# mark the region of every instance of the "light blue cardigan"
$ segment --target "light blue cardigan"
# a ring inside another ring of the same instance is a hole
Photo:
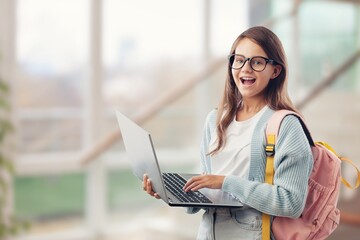
[[[265,184],[264,180],[266,160],[265,149],[266,139],[265,132],[266,124],[274,111],[268,108],[261,117],[255,128],[251,143],[251,153],[249,175],[247,179],[231,175],[226,176],[221,190],[232,193],[243,203],[262,212],[275,216],[283,216],[295,218],[300,216],[304,208],[307,195],[307,187],[308,181],[313,165],[313,158],[310,146],[299,120],[294,116],[287,116],[282,122],[276,143],[274,163],[275,174],[274,177],[274,185]],[[211,157],[206,154],[209,152],[209,143],[211,138],[211,134],[216,130],[216,117],[217,111],[213,110],[208,114],[205,125],[201,147],[201,168],[202,172],[211,173]],[[192,213],[198,212],[199,208],[189,208],[187,212]]]

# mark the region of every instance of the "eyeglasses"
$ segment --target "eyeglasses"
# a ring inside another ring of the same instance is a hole
[[[229,64],[229,65],[232,69],[236,69],[236,70],[240,69],[244,66],[247,61],[249,61],[250,65],[251,68],[255,71],[259,72],[263,71],[266,67],[267,63],[273,64],[277,63],[274,60],[259,56],[255,56],[250,58],[246,58],[245,56],[237,54],[232,54],[228,56]]]

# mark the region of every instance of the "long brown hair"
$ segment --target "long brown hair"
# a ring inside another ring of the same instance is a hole
[[[287,88],[287,63],[285,53],[281,42],[277,36],[270,30],[261,26],[256,26],[249,29],[240,34],[234,42],[231,49],[230,54],[234,54],[238,44],[242,39],[247,38],[258,44],[265,52],[268,58],[273,59],[276,63],[276,65],[281,65],[282,69],[280,73],[277,77],[270,81],[265,90],[265,101],[270,108],[274,110],[286,109],[298,112],[292,102],[288,95]],[[232,75],[232,71],[229,64],[228,68],[223,95],[218,108],[217,119],[217,133],[218,139],[217,146],[208,154],[212,155],[218,152],[225,146],[226,140],[225,136],[227,127],[228,127],[235,116],[239,105],[242,101],[242,95],[238,90]]]

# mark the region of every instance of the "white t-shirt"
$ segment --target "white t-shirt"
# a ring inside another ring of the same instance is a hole
[[[266,106],[252,117],[244,121],[236,121],[236,118],[232,121],[227,129],[226,134],[226,144],[223,149],[211,157],[212,167],[212,174],[225,175],[233,175],[241,177],[247,177],[248,175],[250,163],[250,153],[252,136],[256,125],[262,115],[268,107]],[[218,138],[215,130],[211,137],[209,148],[210,150],[215,148]]]

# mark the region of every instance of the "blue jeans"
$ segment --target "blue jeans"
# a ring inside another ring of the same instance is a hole
[[[233,239],[240,240],[261,240],[262,216],[260,212],[252,208],[246,207],[242,208],[213,208],[207,209],[203,216],[199,229],[198,233],[197,240],[229,240]]]

